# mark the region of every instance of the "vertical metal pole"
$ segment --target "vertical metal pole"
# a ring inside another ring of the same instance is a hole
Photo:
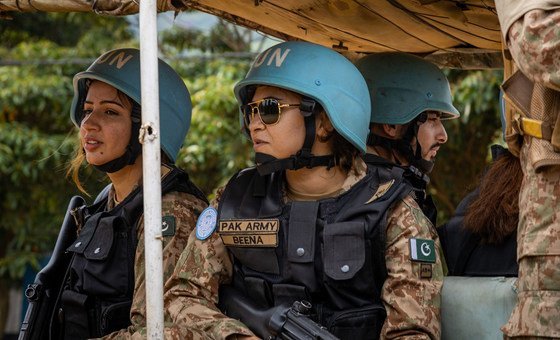
[[[140,16],[139,21],[140,43],[142,125],[145,130],[143,145],[143,170],[145,257],[145,275],[147,326],[147,339],[163,339],[163,284],[161,218],[161,190],[160,145],[158,61],[157,56],[158,51],[157,38],[157,15],[156,0],[141,0],[140,5]]]

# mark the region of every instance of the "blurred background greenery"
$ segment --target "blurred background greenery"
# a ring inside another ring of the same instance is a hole
[[[72,97],[72,77],[91,63],[101,52],[118,47],[139,46],[134,30],[136,19],[98,16],[93,14],[14,13],[11,20],[0,20],[0,289],[4,291],[10,285],[20,285],[27,268],[39,269],[39,260],[48,255],[53,247],[69,198],[79,193],[71,181],[65,177],[66,164],[72,156],[76,132],[69,118],[69,109]],[[255,51],[261,50],[266,41],[261,35],[211,17],[205,22],[212,21],[203,29],[190,25],[179,25],[183,13],[177,18],[166,16],[162,22],[171,22],[159,35],[160,56],[171,64],[182,76],[191,92],[193,103],[193,119],[187,139],[178,159],[178,165],[188,171],[192,178],[209,196],[239,169],[252,164],[250,146],[240,132],[236,102],[232,90],[234,85],[247,71]],[[490,144],[501,141],[499,110],[499,85],[503,79],[501,71],[486,70],[480,71],[445,70],[451,82],[455,103],[462,113],[461,119],[445,122],[450,140],[439,152],[430,187],[439,210],[438,224],[445,223],[463,196],[474,187],[489,158],[488,149]],[[92,197],[108,182],[101,174],[89,170],[82,179]],[[0,335],[7,297],[0,294]]]

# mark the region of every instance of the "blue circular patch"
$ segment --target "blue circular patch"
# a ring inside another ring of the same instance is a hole
[[[214,231],[216,227],[217,223],[217,210],[210,206],[203,210],[198,219],[196,223],[196,237],[200,240],[204,240],[211,236]]]

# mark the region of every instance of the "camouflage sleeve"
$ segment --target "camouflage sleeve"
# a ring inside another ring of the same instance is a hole
[[[382,299],[387,311],[387,317],[383,327],[381,335],[383,339],[405,338],[410,339],[439,339],[441,334],[440,313],[441,291],[443,283],[443,271],[440,255],[441,249],[436,230],[424,215],[412,197],[408,196],[391,210],[388,218],[386,252],[386,261],[388,276],[383,286],[382,293]],[[411,255],[411,243],[421,240],[428,240],[429,245],[431,241],[436,249],[428,249],[432,257],[425,262],[416,262]]]
[[[512,24],[508,32],[508,47],[512,56],[520,70],[529,78],[534,81],[560,92],[560,9],[552,10],[548,11],[539,9],[535,9],[527,12],[524,16],[519,19]]]
[[[163,237],[163,279],[165,283],[171,276],[182,252],[186,246],[191,232],[194,228],[199,214],[206,207],[206,203],[189,194],[176,192],[165,194],[162,199]],[[131,312],[131,321],[132,325],[125,329],[107,335],[103,339],[146,339],[146,306],[144,244],[143,218],[139,220],[137,233],[138,241],[135,258],[135,284]],[[164,314],[164,333],[166,339],[185,339],[185,332],[178,325],[173,323],[169,313]]]
[[[164,297],[164,303],[173,323],[183,332],[183,337],[187,339],[217,339],[234,338],[238,335],[253,335],[250,330],[240,322],[223,315],[216,306],[218,299],[218,291],[220,284],[229,283],[232,275],[232,265],[226,249],[216,231],[207,240],[199,240],[194,231],[189,238],[187,246],[180,258],[170,280],[166,284],[166,293]],[[213,206],[217,206],[221,192],[219,190],[217,199],[213,202]]]

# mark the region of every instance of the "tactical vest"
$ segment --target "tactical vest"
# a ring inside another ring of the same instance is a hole
[[[437,209],[433,200],[432,196],[427,194],[426,189],[429,179],[427,175],[422,173],[417,169],[414,171],[406,167],[402,167],[403,171],[403,177],[412,185],[413,191],[412,195],[426,217],[429,219],[433,226],[437,226]],[[376,167],[378,166],[390,168],[396,167],[396,165],[377,155],[368,153],[362,156],[363,160],[369,165]]]
[[[528,150],[527,156],[528,160],[537,171],[543,167],[553,165],[560,165],[560,92],[549,88],[540,83],[533,82],[520,71],[518,71],[506,80],[502,86],[504,97],[514,110],[506,110],[506,141],[511,152],[518,156],[524,141],[523,135],[533,137],[524,142]]]
[[[284,175],[281,171],[261,177],[254,168],[243,170],[232,178],[224,190],[219,207],[219,234],[234,260],[233,286],[246,294],[261,307],[271,307],[281,305],[291,305],[294,301],[307,300],[313,304],[313,319],[341,339],[372,339],[378,337],[386,315],[381,299],[381,289],[387,275],[385,264],[385,233],[387,212],[393,203],[411,193],[411,186],[403,180],[402,169],[373,168],[368,168],[367,175],[346,192],[336,197],[313,201],[295,201],[286,203],[283,196]],[[379,184],[392,183],[390,187]]]
[[[130,326],[130,312],[134,288],[134,267],[137,242],[137,231],[136,226],[143,212],[143,192],[139,186],[120,204],[110,210],[106,211],[108,197],[106,196],[93,205],[78,208],[74,213],[80,231],[78,237],[67,250],[74,255],[67,276],[61,298],[61,308],[58,315],[64,339],[81,339],[99,337]],[[189,179],[187,174],[180,169],[174,168],[162,179],[162,195],[171,192],[183,192],[191,194],[206,202],[204,195]]]

